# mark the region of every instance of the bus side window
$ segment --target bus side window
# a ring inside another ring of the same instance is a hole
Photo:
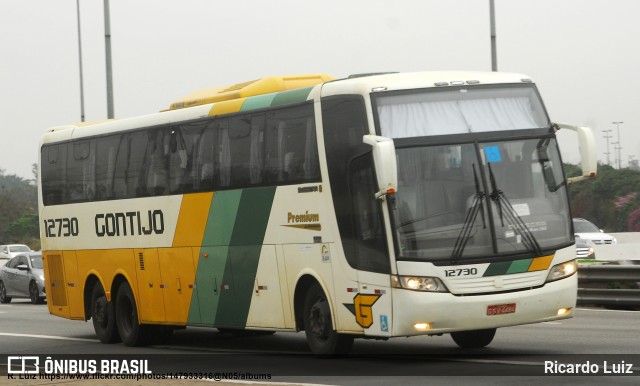
[[[269,183],[298,183],[308,181],[316,181],[320,179],[319,165],[313,109],[313,105],[307,104],[280,110],[268,114],[267,121],[267,170]]]
[[[240,115],[218,121],[219,175],[218,186],[222,188],[240,188],[260,184],[263,179],[264,162],[263,155],[264,142],[263,125],[264,119],[262,115]]]
[[[172,194],[182,193],[185,189],[185,178],[188,174],[189,158],[186,144],[180,127],[172,127],[169,132],[168,159],[169,185],[169,192]]]
[[[147,149],[145,161],[146,177],[146,185],[147,191],[145,195],[156,196],[166,194],[168,186],[168,154],[169,148],[168,133],[163,129],[151,129],[149,132],[149,140],[147,145]]]
[[[66,197],[66,154],[67,144],[60,144],[56,145],[47,145],[42,148],[41,161],[41,167],[43,199],[44,205],[53,205],[62,204]]]
[[[113,187],[114,187],[113,197],[116,199],[131,198],[144,195],[143,192],[146,191],[143,175],[145,154],[147,146],[147,130],[142,130],[124,135],[121,139],[117,153]]]
[[[119,144],[121,140],[121,135],[111,135],[106,137],[98,138],[96,146],[96,170],[95,175],[96,191],[95,198],[98,200],[114,199],[115,168],[116,164],[116,157]]]
[[[131,135],[129,142],[129,150],[127,159],[126,172],[127,197],[137,197],[146,195],[145,165],[145,161],[147,154],[148,140],[148,133],[146,129]],[[141,150],[145,148],[145,152]]]
[[[207,119],[175,127],[172,131],[172,137],[170,143],[170,148],[171,156],[170,167],[171,189],[172,193],[186,193],[199,190],[200,184],[200,143],[206,130],[210,125],[211,119]],[[211,157],[213,149],[212,143],[209,143],[206,153],[212,166],[213,161]]]
[[[214,161],[214,125],[211,120],[204,129],[197,139],[197,145],[194,151],[192,171],[193,177],[193,189],[196,191],[203,191],[212,190],[215,172],[214,169],[215,166]]]
[[[74,142],[70,145],[71,150],[68,156],[67,166],[68,202],[81,202],[93,200],[95,196],[95,140],[85,140],[83,141]]]

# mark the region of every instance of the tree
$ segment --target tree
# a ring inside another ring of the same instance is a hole
[[[640,171],[628,169],[615,169],[607,165],[599,165],[598,174],[595,178],[585,180],[569,185],[569,195],[573,217],[582,217],[591,221],[601,228],[611,232],[623,232],[632,231],[637,223],[635,211],[640,208]],[[574,165],[564,165],[565,171],[571,170]]]
[[[0,240],[5,243],[21,243],[29,245],[32,249],[39,249],[40,245],[38,237],[38,221],[37,198],[37,190],[32,181],[26,180],[13,174],[7,176],[4,169],[0,169]]]

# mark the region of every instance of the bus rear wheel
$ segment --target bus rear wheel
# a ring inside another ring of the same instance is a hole
[[[306,338],[311,351],[315,354],[322,357],[328,357],[347,354],[350,350],[353,344],[353,336],[341,334],[337,333],[333,328],[331,312],[326,296],[320,285],[314,284],[309,289],[305,297],[303,318]]]
[[[107,344],[118,342],[120,338],[117,331],[115,321],[115,312],[113,302],[108,301],[104,290],[100,282],[96,282],[92,290],[90,301],[91,313],[91,317],[95,332],[100,341]]]
[[[471,331],[453,332],[450,334],[455,343],[461,348],[481,348],[485,347],[491,343],[496,333],[496,329],[473,330]]]
[[[140,325],[138,319],[137,307],[134,295],[129,284],[125,282],[118,289],[116,297],[115,314],[116,326],[123,343],[127,346],[141,346],[147,344],[150,330],[148,326]]]

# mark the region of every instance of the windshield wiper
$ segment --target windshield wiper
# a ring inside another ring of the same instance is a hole
[[[540,257],[542,254],[542,250],[534,235],[520,216],[515,210],[502,190],[498,189],[493,172],[489,161],[488,166],[492,191],[490,195],[491,200],[497,203],[499,213],[502,227],[504,227],[504,216],[514,226],[514,230],[520,234],[523,242],[528,250],[533,251]]]
[[[471,230],[476,219],[479,211],[483,212],[481,215],[483,223],[483,228],[486,228],[483,203],[486,194],[480,190],[480,186],[476,171],[475,164],[472,164],[475,184],[475,193],[472,205],[467,214],[459,235],[455,243],[452,255],[453,261],[457,260],[461,257],[463,252],[470,237]]]

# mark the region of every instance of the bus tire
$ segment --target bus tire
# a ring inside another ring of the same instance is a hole
[[[353,344],[353,336],[336,333],[333,327],[331,311],[325,294],[320,285],[316,283],[311,286],[307,292],[305,298],[303,319],[306,338],[311,351],[318,356],[323,357],[330,357],[347,354],[350,350]]]
[[[491,343],[496,333],[496,329],[473,330],[471,331],[451,332],[451,336],[455,343],[461,348],[471,349],[476,348],[481,348],[485,347]]]
[[[149,330],[148,326],[140,325],[138,319],[137,307],[134,295],[130,286],[126,281],[118,289],[116,297],[115,314],[116,326],[123,343],[127,346],[142,346],[148,344]]]
[[[115,312],[113,302],[108,301],[102,285],[98,280],[95,284],[92,290],[90,301],[91,317],[95,332],[97,336],[102,343],[109,344],[118,342],[120,339],[115,322]]]

